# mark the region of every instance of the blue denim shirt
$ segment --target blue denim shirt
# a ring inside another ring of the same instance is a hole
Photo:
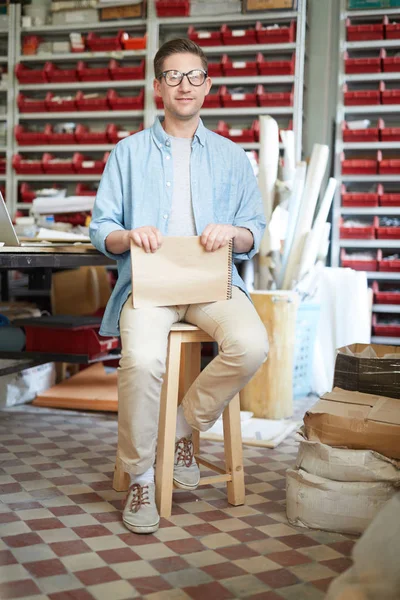
[[[100,252],[117,261],[118,279],[106,308],[100,331],[100,335],[119,335],[119,319],[121,310],[131,290],[130,251],[117,255],[108,252],[105,245],[106,237],[115,230],[128,230],[144,226],[156,226],[163,235],[168,235],[168,220],[171,209],[173,177],[173,170],[170,140],[157,117],[152,127],[129,137],[118,143],[111,153],[102,176],[95,202],[90,227],[90,237],[93,244]],[[254,246],[247,254],[234,253],[234,258],[249,259],[257,252],[265,227],[262,201],[257,182],[246,154],[239,146],[207,129],[200,121],[193,139],[190,170],[192,201],[197,234],[200,235],[209,223],[230,224],[247,228],[253,233]],[[234,266],[232,283],[246,292],[244,283]]]

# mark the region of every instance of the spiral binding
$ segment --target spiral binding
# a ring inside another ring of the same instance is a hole
[[[229,242],[228,264],[228,272],[227,293],[227,298],[228,300],[232,298],[232,287],[233,265],[233,259],[232,255],[233,251],[233,242],[232,238]]]

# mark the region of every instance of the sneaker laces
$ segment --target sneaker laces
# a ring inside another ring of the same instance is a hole
[[[129,509],[132,512],[137,513],[143,505],[150,505],[148,485],[141,485],[135,482],[129,489],[127,494],[125,498],[124,505],[127,501],[131,491],[133,495]]]
[[[175,453],[177,454],[176,459],[176,464],[178,465],[180,464],[186,467],[190,467],[194,460],[194,448],[192,440],[188,438],[181,438],[176,442],[175,449]]]

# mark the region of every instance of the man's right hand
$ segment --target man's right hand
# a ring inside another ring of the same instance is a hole
[[[144,226],[129,231],[127,232],[128,236],[128,241],[133,240],[136,245],[144,249],[146,253],[155,252],[161,247],[162,243],[162,235],[160,231],[155,227],[151,226]]]

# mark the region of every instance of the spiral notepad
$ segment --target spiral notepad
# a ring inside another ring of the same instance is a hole
[[[200,237],[164,237],[161,248],[154,253],[147,253],[141,248],[131,242],[132,294],[134,307],[138,308],[154,306],[166,306],[203,303],[230,299],[232,295],[232,243],[214,252],[206,252],[200,242]]]

